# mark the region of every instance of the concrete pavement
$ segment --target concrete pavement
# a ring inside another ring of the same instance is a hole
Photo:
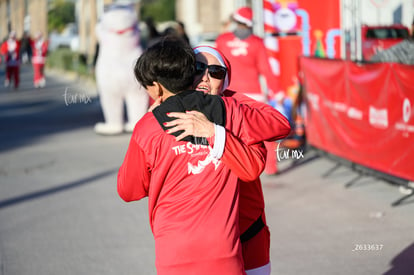
[[[128,204],[120,200],[116,192],[116,174],[124,156],[129,140],[129,134],[112,137],[96,136],[92,126],[103,118],[94,87],[72,79],[49,74],[46,88],[33,90],[31,82],[31,67],[23,67],[22,72],[22,84],[19,90],[0,88],[0,274],[14,275],[29,274],[138,274],[155,275],[153,238],[149,226],[146,199]],[[414,204],[412,199],[397,207],[392,207],[391,203],[402,197],[397,187],[372,177],[363,177],[354,182],[357,174],[344,166],[328,175],[327,172],[336,165],[333,161],[319,156],[313,151],[307,151],[296,165],[291,158],[280,163],[281,174],[277,176],[262,175],[266,204],[266,212],[272,239],[271,252],[272,274],[365,275],[379,274],[390,275],[403,275],[414,274]],[[0,81],[4,80],[4,72],[0,71]],[[344,187],[350,182],[354,183],[348,188]]]

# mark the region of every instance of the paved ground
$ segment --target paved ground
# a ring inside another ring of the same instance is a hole
[[[14,275],[31,274],[53,275],[58,274],[156,274],[154,266],[154,245],[148,222],[147,200],[126,204],[118,198],[116,191],[116,173],[122,160],[129,141],[129,135],[110,137],[96,136],[92,130],[94,123],[103,119],[94,87],[75,80],[53,76],[48,77],[47,88],[32,90],[30,66],[22,69],[22,84],[19,90],[0,88],[0,274]],[[282,172],[279,176],[262,176],[266,202],[267,219],[271,228],[272,243],[271,254],[273,274],[290,275],[312,274],[325,275],[371,275],[375,274],[394,275],[414,275],[414,198],[409,199],[396,208],[390,205],[402,197],[396,186],[372,177],[357,178],[357,174],[344,166],[329,174],[329,170],[336,165],[333,161],[319,156],[313,151],[307,151],[296,165],[290,159],[279,164]],[[0,71],[0,81],[4,80],[4,72]]]

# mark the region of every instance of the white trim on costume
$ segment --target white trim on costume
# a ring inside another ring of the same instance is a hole
[[[212,157],[219,159],[223,156],[226,139],[226,131],[224,127],[219,125],[215,124],[215,133],[214,146],[210,153],[211,153]]]
[[[248,26],[248,27],[252,27],[252,21],[238,14],[234,14],[233,17],[236,21],[244,24]]]

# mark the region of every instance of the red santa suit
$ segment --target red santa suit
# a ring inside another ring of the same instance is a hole
[[[201,92],[190,91],[169,98],[151,113],[147,113],[136,125],[123,163],[118,174],[118,193],[126,201],[138,200],[148,196],[150,222],[155,241],[157,271],[159,275],[190,274],[202,275],[206,274],[244,274],[238,224],[239,202],[239,190],[237,176],[247,181],[252,180],[259,176],[264,167],[264,150],[257,143],[257,138],[266,139],[276,138],[272,123],[275,119],[274,114],[263,114],[245,105],[238,104],[234,99],[205,95]],[[220,125],[225,125],[226,148],[223,157],[219,160],[211,155],[211,148],[199,141],[176,141],[174,136],[165,133],[161,121],[170,120],[165,113],[186,110],[201,110],[211,120]],[[240,147],[239,139],[243,140],[250,149]],[[243,169],[236,168],[243,164],[247,167],[244,174],[239,172]],[[227,161],[230,159],[238,159],[238,163]],[[239,153],[238,157],[231,156]]]
[[[15,39],[15,35],[11,34],[8,40],[5,41],[1,46],[1,54],[5,55],[6,69],[6,75],[5,86],[8,86],[12,77],[14,77],[14,87],[18,89],[19,83],[19,78],[20,56],[19,57],[20,50],[20,42]]]
[[[34,86],[37,87],[44,87],[46,82],[45,80],[44,71],[44,66],[45,64],[48,47],[48,42],[43,39],[43,37],[39,37],[38,39],[31,41],[32,53],[32,60],[34,75]]]
[[[269,57],[262,38],[252,34],[245,39],[239,39],[232,31],[219,36],[216,41],[216,47],[224,54],[231,64],[232,68],[232,81],[228,89],[244,93],[250,97],[262,102],[267,102],[266,95],[262,90],[259,79],[260,75],[265,76],[267,87],[275,93],[279,91],[278,77],[273,73],[269,61]]]

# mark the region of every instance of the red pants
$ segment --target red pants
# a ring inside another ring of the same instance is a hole
[[[269,230],[266,225],[259,233],[249,240],[242,243],[242,249],[244,264],[246,270],[257,268],[265,265],[269,263],[270,259],[270,234]]]
[[[18,88],[19,84],[19,66],[7,66],[6,69],[6,80],[11,81],[11,77],[14,76],[14,87],[17,88]]]
[[[35,64],[34,62],[33,66],[34,74],[34,83],[35,85],[39,83],[44,77],[44,64]]]

